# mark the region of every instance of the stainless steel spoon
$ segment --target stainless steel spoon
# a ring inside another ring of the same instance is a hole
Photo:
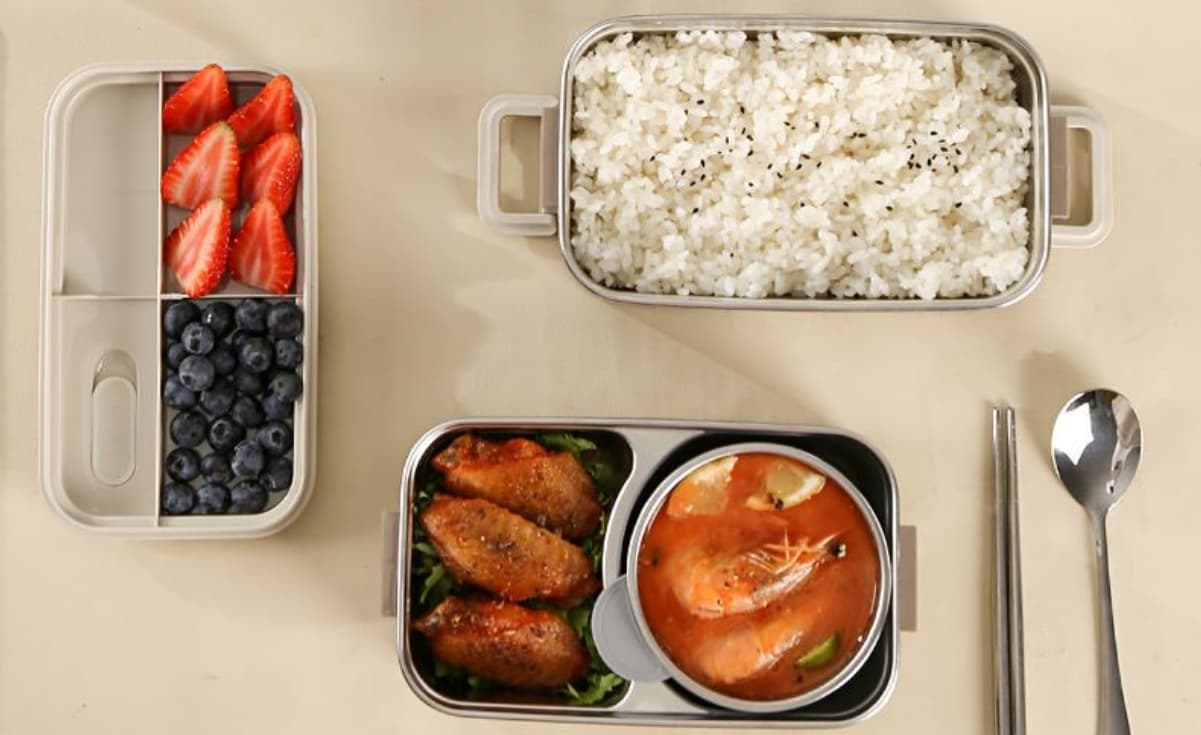
[[[1060,411],[1052,431],[1052,449],[1055,470],[1065,488],[1088,512],[1096,534],[1099,575],[1101,686],[1099,729],[1100,735],[1127,735],[1131,732],[1122,687],[1113,621],[1106,526],[1107,512],[1121,497],[1129,486],[1139,462],[1142,444],[1141,428],[1135,411],[1127,398],[1112,390],[1096,389],[1075,395]]]

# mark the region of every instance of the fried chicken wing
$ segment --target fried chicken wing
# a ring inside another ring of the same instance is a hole
[[[451,596],[415,622],[413,627],[430,641],[435,656],[446,663],[463,668],[472,674],[492,679],[512,687],[524,689],[552,689],[561,687],[588,674],[589,660],[585,647],[566,622],[550,612],[528,609],[516,604],[498,601],[466,600]]]
[[[530,599],[547,599],[569,604],[595,593],[600,586],[587,557],[579,547],[519,516],[486,500],[437,495],[420,517],[441,560],[452,577],[459,581],[479,587],[507,600],[517,602]]]
[[[446,488],[455,494],[489,500],[569,539],[581,539],[597,529],[601,512],[593,482],[578,460],[569,452],[553,452],[532,440],[520,438],[497,441],[485,440],[471,434],[464,434],[456,439],[433,459],[432,465],[443,474]]]

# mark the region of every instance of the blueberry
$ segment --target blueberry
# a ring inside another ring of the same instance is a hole
[[[275,365],[282,368],[292,369],[297,368],[303,361],[303,347],[299,342],[293,339],[282,339],[275,342]]]
[[[205,306],[201,314],[201,323],[210,329],[217,338],[225,337],[233,330],[235,321],[235,311],[233,306],[224,302],[212,302]]]
[[[238,352],[239,363],[243,368],[256,373],[263,373],[271,368],[274,356],[274,350],[271,343],[264,337],[250,337],[244,341]]]
[[[254,334],[264,334],[267,329],[267,316],[270,309],[269,305],[261,300],[251,299],[245,299],[238,304],[235,314],[235,320],[239,329]]]
[[[267,328],[271,336],[277,339],[296,336],[301,333],[303,326],[303,314],[298,306],[290,302],[280,302],[271,306],[267,319]]]
[[[208,414],[215,417],[227,414],[231,409],[237,397],[237,392],[233,384],[225,379],[215,383],[207,390],[201,393],[199,400],[201,408]]]
[[[263,411],[267,419],[276,420],[290,420],[293,416],[293,404],[280,399],[273,393],[269,393],[261,402]]]
[[[243,395],[236,400],[230,412],[230,416],[245,428],[253,428],[261,425],[265,419],[264,411],[258,401],[249,396]]]
[[[173,341],[168,346],[166,353],[166,360],[168,365],[173,368],[178,369],[183,360],[188,356],[188,352],[181,342]]]
[[[202,415],[194,411],[185,411],[176,415],[171,421],[169,427],[169,434],[172,440],[177,446],[193,448],[204,442],[206,422]]]
[[[256,335],[243,331],[238,331],[233,334],[229,341],[236,355],[240,351],[241,347],[247,339],[248,339]]]
[[[272,379],[270,385],[271,393],[283,401],[288,402],[293,402],[301,396],[303,385],[302,380],[298,374],[291,372],[282,372],[275,375]]]
[[[291,487],[293,475],[293,467],[292,460],[284,457],[273,457],[267,461],[265,469],[258,480],[268,492],[284,491]]]
[[[196,493],[196,504],[192,512],[196,514],[215,514],[224,513],[229,506],[230,498],[230,491],[221,483],[210,483],[201,486]]]
[[[233,374],[233,382],[238,391],[244,395],[249,396],[258,396],[266,391],[266,384],[265,377],[247,370],[239,369]]]
[[[213,348],[215,344],[215,338],[213,332],[207,327],[197,322],[193,322],[185,327],[181,337],[181,342],[189,353],[196,355],[207,355]]]
[[[205,456],[200,463],[200,467],[201,473],[208,482],[213,483],[223,484],[227,483],[233,479],[233,474],[227,457],[223,454],[214,452]]]
[[[222,416],[213,420],[208,427],[207,438],[210,445],[214,450],[225,452],[232,449],[245,438],[245,428],[229,416]]]
[[[180,482],[188,482],[196,478],[200,472],[200,458],[195,450],[187,447],[177,447],[168,454],[165,461],[167,474],[173,479]]]
[[[199,308],[193,303],[189,301],[179,301],[171,305],[165,310],[163,320],[164,331],[169,337],[178,339],[187,325],[197,320],[200,315]]]
[[[262,450],[258,444],[250,440],[242,440],[234,449],[231,461],[231,467],[236,477],[255,477],[262,471],[265,465],[265,458]]]
[[[162,491],[161,498],[161,507],[164,514],[175,515],[185,514],[192,510],[196,500],[194,491],[190,485],[183,483],[173,483],[165,486]]]
[[[167,406],[181,410],[193,408],[197,405],[197,393],[185,387],[178,377],[174,375],[169,375],[164,382],[163,398]]]
[[[231,489],[231,503],[227,512],[234,513],[258,513],[265,509],[267,501],[267,493],[262,486],[252,480],[242,480]]]
[[[190,355],[181,364],[179,370],[179,378],[185,387],[194,391],[202,391],[208,389],[214,382],[216,375],[214,364],[206,356]]]
[[[237,358],[233,349],[228,344],[220,343],[215,346],[208,356],[213,363],[217,376],[224,376],[229,375],[235,371],[237,367]]]
[[[279,456],[292,450],[293,438],[292,430],[283,421],[272,421],[263,425],[259,430],[256,437],[259,444],[268,455]]]

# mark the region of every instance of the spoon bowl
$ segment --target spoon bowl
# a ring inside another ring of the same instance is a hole
[[[1068,492],[1091,514],[1097,512],[1103,513],[1116,504],[1129,487],[1141,457],[1142,437],[1139,421],[1131,403],[1125,396],[1109,389],[1095,389],[1077,394],[1064,405],[1055,422],[1052,434],[1052,449],[1055,471]]]

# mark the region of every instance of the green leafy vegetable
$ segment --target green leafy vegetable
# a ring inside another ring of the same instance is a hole
[[[580,690],[569,684],[563,692],[573,705],[594,705],[602,701],[612,692],[626,682],[621,677],[613,673],[592,672],[587,678],[585,687]]]
[[[597,446],[594,442],[586,438],[571,434],[561,433],[547,433],[538,435],[538,441],[549,449],[560,451],[569,451],[579,459],[585,451],[595,450]]]

